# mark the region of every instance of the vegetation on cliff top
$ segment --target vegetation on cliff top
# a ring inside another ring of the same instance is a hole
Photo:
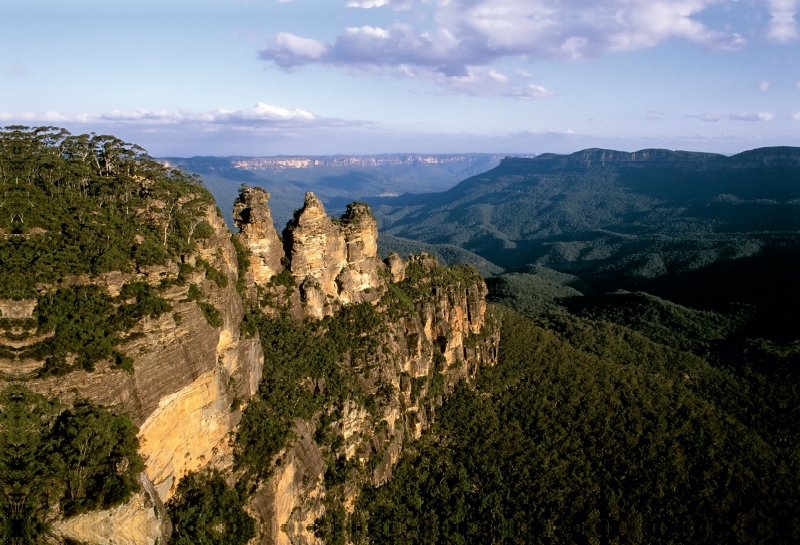
[[[210,236],[202,217],[213,198],[197,179],[179,170],[170,170],[148,157],[142,148],[105,135],[70,135],[66,130],[49,127],[8,127],[0,132],[0,184],[4,212],[0,217],[0,294],[6,298],[35,296],[34,286],[41,283],[51,284],[66,276],[88,275],[162,264],[170,257],[189,252],[198,236]]]
[[[11,316],[0,317],[0,333],[5,337],[0,355],[13,368],[20,361],[31,359],[45,362],[39,375],[61,375],[76,369],[92,370],[103,359],[131,372],[133,360],[116,348],[144,317],[157,317],[172,308],[159,294],[160,289],[135,280],[127,282],[118,298],[106,294],[105,281],[96,276],[117,271],[124,273],[170,270],[170,282],[184,283],[192,267],[179,258],[194,251],[199,240],[211,237],[215,229],[205,220],[214,200],[197,178],[179,170],[170,170],[150,158],[143,149],[107,135],[73,135],[60,128],[11,126],[0,131],[0,299],[37,300],[32,318],[22,320]],[[205,260],[197,261],[210,279],[223,288],[229,279]],[[207,302],[197,302],[209,323],[218,328],[222,323],[219,311]]]

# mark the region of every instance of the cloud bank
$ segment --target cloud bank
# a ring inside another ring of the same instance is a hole
[[[800,6],[800,0],[768,0],[770,13],[772,17],[769,28],[768,35],[769,38],[779,43],[789,43],[795,41],[800,37],[795,16]]]
[[[284,32],[274,35],[258,54],[261,59],[286,69],[314,63],[373,72],[387,71],[402,77],[424,77],[454,91],[482,95],[487,94],[535,98],[552,93],[528,90],[519,80],[495,70],[492,76],[486,68],[506,57],[576,61],[592,59],[608,53],[624,52],[653,47],[672,39],[684,39],[708,48],[721,49],[739,49],[746,43],[739,34],[711,29],[696,18],[711,6],[724,0],[436,0],[434,9],[434,22],[431,28],[421,29],[407,23],[395,23],[384,28],[371,26],[350,27],[329,43]],[[397,10],[408,10],[423,2],[412,0],[348,0],[346,6],[357,8],[388,7]],[[773,16],[782,26],[770,34],[788,36],[787,21],[795,21],[785,5],[793,4],[798,0],[770,0],[774,5]],[[490,77],[497,81],[508,77],[507,86],[492,82]]]
[[[89,124],[101,126],[119,126],[132,125],[156,129],[170,127],[190,127],[194,129],[212,131],[221,128],[256,131],[265,130],[293,130],[326,127],[348,127],[365,125],[365,122],[323,117],[301,109],[289,109],[260,102],[251,108],[239,110],[218,109],[202,112],[183,110],[176,111],[141,109],[132,111],[112,110],[103,114],[83,113],[70,114],[52,111],[39,113],[31,112],[0,112],[0,123],[61,124]]]

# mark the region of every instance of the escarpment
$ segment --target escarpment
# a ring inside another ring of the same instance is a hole
[[[240,333],[243,311],[241,299],[235,288],[237,277],[237,258],[227,227],[211,205],[203,216],[214,232],[198,244],[195,252],[184,255],[180,268],[186,278],[179,282],[178,265],[127,274],[126,283],[139,281],[168,286],[160,293],[172,309],[156,317],[144,317],[135,327],[134,334],[118,348],[133,360],[132,373],[101,361],[94,371],[79,370],[66,375],[35,379],[27,383],[33,390],[69,403],[77,399],[87,399],[129,415],[139,428],[140,453],[146,465],[146,476],[156,495],[145,502],[163,503],[170,498],[179,480],[189,472],[208,467],[226,468],[231,464],[228,436],[238,423],[241,414],[235,406],[246,401],[256,392],[261,375],[263,358],[258,337],[244,338]],[[142,516],[129,509],[112,513],[105,523],[119,530],[127,524],[139,524]],[[68,520],[72,538],[91,541],[99,537],[91,533],[92,524],[78,520]],[[89,533],[75,534],[76,527]],[[131,529],[131,535],[145,535]],[[114,516],[124,518],[115,522]]]
[[[259,544],[324,543],[328,517],[339,509],[349,513],[362,487],[386,483],[404,448],[436,420],[436,408],[455,381],[472,378],[479,368],[496,363],[499,332],[486,311],[486,285],[474,269],[467,266],[441,267],[434,257],[424,254],[404,260],[394,253],[384,264],[377,256],[378,235],[375,221],[366,204],[352,203],[341,218],[330,218],[314,194],[307,194],[304,204],[284,231],[282,256],[287,270],[265,282],[254,282],[261,296],[258,306],[272,325],[281,313],[293,316],[298,328],[312,328],[308,335],[335,353],[333,374],[321,373],[312,362],[297,374],[301,390],[318,409],[293,420],[289,414],[285,426],[291,425],[293,439],[282,450],[270,452],[265,478],[250,501],[250,510],[259,519]],[[263,384],[255,403],[276,403],[272,380],[286,380],[287,369],[266,370]],[[294,364],[281,357],[307,348],[285,346],[283,341],[268,338],[262,328],[262,343],[276,346],[275,367]],[[239,239],[253,254],[261,248],[257,243],[251,248],[243,225]],[[350,386],[339,392],[337,383],[345,378]],[[243,193],[239,200],[252,199],[252,193]],[[301,324],[303,317],[312,318],[315,322]],[[243,426],[250,426],[247,414]]]
[[[109,137],[73,137],[62,131],[45,140],[20,127],[0,134],[0,182],[8,188],[0,240],[0,392],[17,389],[40,394],[62,407],[96,405],[117,415],[125,415],[138,429],[139,455],[144,463],[140,489],[125,505],[109,499],[112,508],[65,517],[63,512],[45,513],[57,536],[89,543],[164,543],[171,529],[163,504],[172,496],[179,481],[190,472],[209,467],[228,468],[232,462],[229,435],[241,419],[241,409],[258,389],[263,367],[263,354],[258,337],[241,335],[244,308],[237,287],[241,282],[236,248],[210,193],[196,180],[179,171],[169,171],[146,157],[141,149]],[[71,476],[64,488],[67,500],[77,495]],[[45,175],[38,164],[44,156],[53,161]]]
[[[486,314],[484,280],[470,267],[442,267],[428,255],[379,260],[377,224],[367,205],[354,202],[340,218],[329,218],[321,202],[310,192],[280,238],[274,228],[265,191],[243,187],[234,211],[239,233],[232,237],[208,191],[194,178],[154,163],[138,148],[109,137],[73,137],[62,131],[45,140],[23,128],[0,133],[0,181],[8,190],[0,220],[0,443],[18,446],[21,432],[35,459],[46,458],[57,478],[3,473],[0,493],[37,507],[19,515],[56,541],[152,545],[172,539],[201,543],[207,533],[224,533],[233,545],[245,544],[254,534],[258,543],[320,542],[336,513],[349,513],[362,488],[386,482],[405,447],[436,420],[436,409],[455,382],[496,361],[498,331]],[[236,508],[219,520],[220,510],[196,498],[210,492]],[[25,421],[42,422],[42,429],[17,429]],[[54,158],[52,171],[39,168],[43,156]],[[16,539],[21,523],[0,537]],[[91,465],[81,452],[91,444]]]

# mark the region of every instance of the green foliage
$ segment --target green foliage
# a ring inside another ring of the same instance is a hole
[[[173,526],[173,533],[168,543],[172,545],[244,545],[255,536],[255,522],[244,509],[248,498],[235,488],[228,485],[220,472],[216,470],[201,472],[191,472],[182,478],[172,499],[168,502],[167,507]]]
[[[196,226],[192,236],[195,239],[208,239],[214,235],[214,229],[208,222],[203,220],[199,222]]]
[[[61,413],[51,429],[52,449],[60,455],[66,475],[66,494],[62,504],[63,513],[70,515],[85,511],[106,508],[123,503],[129,499],[132,491],[138,490],[137,476],[145,468],[137,454],[138,447],[137,430],[128,418],[114,415],[88,402],[78,402],[73,407]]]
[[[14,544],[49,543],[50,521],[57,506],[66,516],[96,509],[107,509],[127,501],[139,488],[137,477],[145,467],[138,453],[137,430],[127,417],[115,415],[87,402],[79,402],[66,410],[54,400],[49,400],[20,386],[10,386],[0,393],[0,542]]]
[[[204,298],[205,295],[201,287],[193,283],[189,285],[187,293],[187,299],[190,301],[198,301]]]
[[[296,419],[309,419],[324,408],[340,406],[345,400],[354,398],[364,401],[365,395],[360,391],[354,372],[364,364],[379,345],[379,334],[384,326],[382,316],[368,303],[345,306],[334,316],[318,321],[306,321],[299,325],[286,316],[270,317],[259,315],[256,319],[265,357],[262,379],[257,395],[245,408],[236,438],[234,451],[237,467],[246,469],[258,478],[266,478],[272,471],[272,459],[286,444]],[[318,433],[320,440],[326,437],[326,424],[321,421]],[[349,355],[350,366],[341,364],[345,354]]]
[[[165,248],[156,242],[151,240],[147,240],[135,247],[133,255],[135,261],[138,266],[163,265],[168,258],[168,254]]]
[[[753,430],[693,389],[683,373],[712,372],[701,360],[688,358],[678,365],[660,361],[658,351],[642,340],[635,351],[639,357],[633,361],[631,352],[608,350],[611,344],[625,345],[608,334],[572,336],[572,344],[510,312],[504,320],[498,366],[481,370],[473,388],[461,383],[437,413],[437,423],[395,468],[392,481],[380,488],[363,492],[353,520],[363,520],[355,541],[406,543],[592,543],[614,541],[637,543],[756,543],[779,532],[780,503],[776,451]]]
[[[205,269],[206,273],[206,277],[213,281],[218,287],[223,288],[227,287],[228,283],[228,278],[221,272],[206,261],[201,259],[197,259],[197,264],[201,266]]]
[[[432,262],[424,266],[420,262],[413,261],[407,264],[405,279],[398,283],[388,283],[382,302],[387,308],[387,312],[394,318],[411,315],[419,304],[432,301],[438,296],[451,290],[468,288],[480,283],[482,279],[477,270],[472,265],[435,266]]]
[[[326,502],[326,510],[323,516],[316,520],[313,527],[314,535],[322,540],[327,545],[344,545],[348,542],[346,529],[347,517],[344,507],[341,502],[335,501],[333,502]]]
[[[153,265],[176,259],[191,248],[190,231],[214,199],[195,177],[178,170],[170,170],[149,158],[143,149],[107,135],[71,136],[66,130],[49,127],[30,128],[15,126],[0,130],[0,183],[4,196],[4,213],[0,219],[0,228],[7,235],[0,239],[0,292],[4,298],[35,296],[37,283],[53,284],[66,276],[98,274],[115,270],[130,271],[134,265]]]
[[[45,366],[39,371],[41,375],[61,375],[76,369],[93,370],[96,363],[102,360],[110,360],[123,369],[132,370],[132,360],[114,349],[124,340],[122,334],[133,328],[144,317],[156,318],[172,308],[167,301],[157,296],[155,289],[143,282],[124,284],[119,297],[113,298],[91,286],[72,289],[64,288],[40,297],[36,306],[37,322],[36,335],[53,334],[19,353],[24,356],[45,360]],[[68,357],[74,357],[74,363],[67,365]]]
[[[205,302],[198,302],[197,303],[201,310],[208,324],[216,328],[222,327],[224,325],[224,321],[220,312],[213,304]]]
[[[284,270],[280,273],[270,278],[269,285],[270,287],[277,286],[283,286],[290,290],[296,288],[295,282],[290,270],[288,268],[284,268]]]

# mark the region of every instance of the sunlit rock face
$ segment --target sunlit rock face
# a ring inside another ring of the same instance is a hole
[[[233,216],[235,224],[239,231],[238,237],[250,254],[248,285],[254,283],[265,284],[275,275],[283,270],[281,259],[283,255],[282,244],[276,231],[268,204],[270,197],[269,193],[260,188],[245,188],[240,193],[239,197],[234,204]]]
[[[318,318],[333,314],[341,304],[377,301],[383,281],[378,272],[383,265],[377,256],[377,228],[375,220],[366,204],[356,203],[349,205],[346,213],[340,218],[332,218],[328,216],[321,201],[310,191],[305,197],[304,206],[297,212],[284,231],[284,249],[289,262],[289,269],[300,291],[304,304],[305,314]]]
[[[436,419],[436,411],[442,396],[428,396],[428,387],[437,377],[451,384],[462,378],[469,379],[482,367],[496,365],[499,345],[499,331],[494,323],[487,323],[486,285],[477,273],[464,275],[458,280],[430,285],[434,276],[442,271],[434,257],[424,254],[403,261],[399,256],[389,260],[387,277],[391,271],[400,282],[408,269],[413,269],[426,296],[414,305],[414,311],[392,322],[386,314],[387,327],[379,339],[383,350],[370,354],[363,366],[373,370],[364,377],[367,388],[375,387],[378,382],[392,384],[390,396],[374,415],[355,400],[346,400],[341,407],[341,418],[332,426],[344,442],[337,454],[356,463],[371,466],[366,485],[379,486],[391,478],[393,468],[400,458],[405,444],[418,438]],[[260,545],[293,544],[321,545],[322,541],[314,534],[312,522],[325,515],[325,496],[330,493],[330,484],[324,479],[328,468],[315,437],[316,422],[298,422],[294,430],[295,440],[277,456],[280,460],[272,477],[251,497],[250,510],[259,521],[260,533],[256,540]],[[349,482],[344,485],[344,507],[351,511],[363,483]],[[424,385],[414,393],[413,381]]]

